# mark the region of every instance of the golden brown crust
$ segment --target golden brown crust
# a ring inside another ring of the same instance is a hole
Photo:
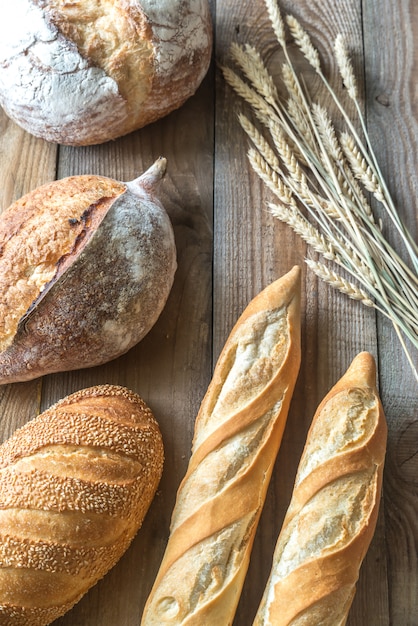
[[[270,476],[281,440],[300,361],[300,269],[296,267],[285,276],[268,287],[251,302],[234,327],[220,355],[210,384],[196,420],[192,454],[187,472],[179,488],[171,522],[170,536],[165,554],[142,618],[142,626],[192,624],[219,625],[232,623],[248,564],[257,524],[265,498]]]
[[[139,396],[122,387],[104,385],[83,390],[67,397],[24,426],[0,447],[0,620],[7,616],[9,626],[47,624],[64,613],[117,562],[129,545],[141,524],[155,493],[162,472],[163,446],[159,428],[150,410]]]
[[[82,56],[88,59],[115,81],[123,98],[132,104],[132,125],[134,126],[141,107],[151,91],[154,70],[152,64],[145,62],[153,56],[151,27],[139,5],[123,3],[118,0],[103,0],[99,3],[95,1],[85,0],[81,3],[69,3],[62,0],[48,0],[48,10],[52,21],[66,38],[75,43]],[[143,63],[138,62],[142,57]]]
[[[360,567],[373,535],[377,519],[381,489],[387,430],[383,411],[375,384],[375,364],[371,355],[364,352],[356,357],[347,371],[322,401],[315,413],[298,469],[291,501],[276,545],[271,573],[254,625],[301,626],[305,624],[320,623],[326,626],[345,624],[354,594]]]
[[[20,319],[49,283],[64,271],[63,260],[74,258],[76,245],[81,241],[85,245],[108,209],[111,202],[126,190],[125,184],[104,177],[87,175],[70,177],[44,185],[27,194],[12,204],[2,215],[0,222],[0,352],[8,347],[12,342]]]

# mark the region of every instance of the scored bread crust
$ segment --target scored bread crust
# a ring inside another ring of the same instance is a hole
[[[0,353],[12,343],[20,319],[49,283],[62,271],[63,259],[69,257],[82,240],[84,246],[114,200],[127,189],[124,184],[105,177],[85,175],[71,177],[45,184],[20,198],[1,214],[0,223]]]
[[[158,486],[163,467],[163,443],[158,425],[150,410],[139,396],[123,387],[108,385],[98,385],[75,393],[65,398],[15,432],[0,448],[0,622],[13,626],[44,626],[65,613],[115,564],[126,550],[140,527]]]
[[[291,501],[275,548],[270,575],[253,626],[300,626],[318,624],[325,626],[344,626],[354,595],[360,567],[374,533],[378,514],[387,434],[387,427],[375,382],[376,376],[374,359],[368,352],[361,352],[353,361],[346,373],[329,392],[318,407],[312,422],[298,469]]]
[[[131,182],[123,183],[99,176],[87,175],[70,177],[44,185],[23,196],[2,214],[0,223],[0,384],[28,380],[50,373],[100,365],[125,353],[143,338],[157,320],[166,302],[172,286],[177,265],[174,235],[170,219],[158,198],[156,188],[165,171],[165,158],[160,158],[141,176]]]
[[[8,115],[28,132],[52,142],[73,145],[97,144],[119,137],[162,117],[180,106],[197,90],[209,67],[212,47],[211,17],[207,0],[104,0],[81,0],[69,3],[62,0],[14,0],[13,4],[0,10],[0,103]]]
[[[141,626],[182,625],[226,626],[232,623],[247,570],[257,525],[265,499],[270,477],[281,440],[300,363],[300,268],[294,267],[289,273],[270,285],[251,301],[234,327],[219,357],[212,379],[202,403],[196,420],[192,452],[187,472],[179,487],[171,521],[170,536],[161,566],[143,613]]]

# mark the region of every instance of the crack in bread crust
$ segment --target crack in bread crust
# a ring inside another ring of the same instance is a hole
[[[12,342],[17,330],[19,321],[57,273],[59,262],[67,255],[71,254],[78,239],[82,236],[86,243],[86,232],[91,229],[91,224],[101,218],[107,209],[110,202],[125,190],[125,185],[104,177],[94,176],[71,177],[42,186],[13,203],[2,215],[0,222],[0,352],[5,350]]]

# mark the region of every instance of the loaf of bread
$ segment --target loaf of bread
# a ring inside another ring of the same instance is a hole
[[[254,536],[283,432],[300,362],[300,269],[296,266],[289,273],[269,286],[250,302],[233,329],[220,355],[209,387],[202,403],[196,420],[192,452],[187,472],[179,488],[171,522],[170,535],[162,563],[143,613],[142,626],[184,625],[191,626],[229,626],[232,622],[248,566]]]
[[[298,469],[291,501],[276,545],[271,573],[253,626],[344,626],[354,595],[360,567],[374,533],[378,513],[386,445],[387,427],[375,384],[375,364],[372,356],[364,351],[356,357],[345,374],[330,391],[319,406],[312,423]]]
[[[25,425],[0,447],[0,623],[9,626],[44,626],[65,613],[114,565],[126,550],[140,527],[158,486],[163,467],[163,444],[158,426],[150,410],[136,394],[122,387],[103,385],[82,390],[67,397]]]
[[[158,198],[157,187],[166,170],[166,159],[160,158],[141,176],[132,182],[124,183],[106,177],[90,175],[72,176],[43,185],[20,198],[0,215],[0,384],[28,380],[50,373],[100,365],[123,354],[144,337],[155,323],[165,305],[173,283],[176,266],[176,247],[170,219]]]
[[[0,102],[7,114],[28,132],[52,142],[74,145],[97,144],[124,135],[165,115],[182,105],[198,88],[209,67],[212,47],[212,29],[208,0],[79,0],[70,2],[63,0],[13,0],[13,3],[0,3]]]

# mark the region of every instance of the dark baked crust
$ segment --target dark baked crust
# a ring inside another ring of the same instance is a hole
[[[0,220],[0,351],[5,349],[12,342],[20,318],[45,290],[48,284],[52,284],[87,242],[108,210],[114,199],[126,191],[124,184],[105,177],[87,175],[70,177],[44,185],[27,194],[15,202],[2,213]]]

